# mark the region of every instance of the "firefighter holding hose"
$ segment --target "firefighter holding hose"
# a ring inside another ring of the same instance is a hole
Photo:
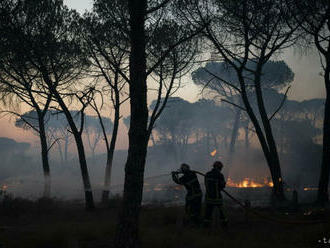
[[[189,218],[195,225],[199,225],[200,221],[201,206],[202,198],[202,193],[201,189],[196,173],[190,169],[189,165],[183,163],[178,171],[175,171],[170,174],[172,174],[172,178],[175,183],[182,185],[186,188],[187,192],[185,202],[185,211]],[[179,174],[184,174],[180,177],[179,178]]]
[[[209,226],[212,220],[212,216],[214,208],[218,208],[220,217],[221,224],[223,227],[227,227],[227,220],[224,214],[222,206],[223,206],[223,200],[221,192],[225,187],[226,183],[224,176],[221,172],[223,165],[220,161],[216,161],[213,165],[213,169],[205,174],[205,185],[206,189],[205,200],[205,212],[204,223],[207,228]]]

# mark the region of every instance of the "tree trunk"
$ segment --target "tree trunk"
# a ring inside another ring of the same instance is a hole
[[[78,130],[73,130],[76,129],[71,127],[75,140],[78,153],[79,160],[82,177],[85,194],[85,204],[87,210],[93,210],[95,207],[94,203],[92,190],[90,182],[87,164],[83,143],[81,136],[78,132]]]
[[[279,163],[275,164],[273,155],[272,157],[270,148],[268,147],[268,143],[262,130],[258,120],[251,106],[246,92],[244,79],[242,75],[238,75],[242,92],[241,93],[242,99],[248,115],[255,128],[257,136],[261,146],[267,162],[270,171],[274,186],[273,191],[272,199],[282,201],[284,198],[283,183],[282,185],[281,171],[279,167]],[[259,104],[258,102],[258,107],[260,107]]]
[[[323,145],[321,171],[319,182],[317,201],[322,204],[323,204],[329,201],[329,197],[328,190],[329,185],[330,163],[330,98],[329,100],[330,94],[330,61],[329,61],[326,68],[324,78],[326,90],[326,97],[324,114],[323,133]]]
[[[240,120],[241,113],[241,109],[237,108],[236,110],[234,122],[231,138],[231,140],[229,150],[229,155],[228,164],[230,165],[232,162],[233,157],[235,150],[235,145],[238,135]]]
[[[130,70],[130,81],[129,85],[130,95],[131,117],[129,133],[129,142],[128,155],[125,170],[125,180],[123,198],[123,203],[115,236],[115,247],[120,248],[127,248],[140,247],[138,224],[142,198],[145,162],[147,151],[147,135],[148,111],[147,104],[146,61],[145,47],[146,43],[145,36],[145,21],[147,4],[147,0],[130,0],[128,3],[130,18],[130,37],[131,47],[129,72]]]
[[[39,117],[38,119],[39,129],[39,134],[41,145],[42,164],[43,168],[44,178],[44,188],[43,197],[48,198],[50,198],[51,194],[51,184],[50,171],[48,155],[48,148],[46,134],[45,130],[44,119],[41,113],[38,113]]]
[[[277,201],[281,201],[285,200],[281,170],[277,149],[272,130],[268,117],[264,103],[261,86],[260,81],[262,70],[260,65],[256,72],[255,85],[257,99],[258,107],[263,126],[269,151],[269,158],[270,156],[269,164],[273,181],[274,186],[273,187],[273,200]]]
[[[247,126],[244,128],[245,132],[245,149],[248,150],[250,145],[249,140],[249,126],[248,128],[249,123],[247,121]]]
[[[120,115],[119,98],[119,91],[118,94],[116,92],[116,103],[115,112],[114,125],[111,139],[110,146],[107,152],[107,160],[105,172],[104,187],[102,194],[102,203],[106,204],[108,202],[109,198],[110,189],[111,181],[111,173],[112,169],[113,159],[115,148],[118,131]]]
[[[82,139],[81,134],[78,130],[71,114],[69,110],[65,104],[62,98],[56,90],[57,89],[52,89],[54,95],[65,115],[74,137],[78,153],[79,162],[81,171],[83,184],[85,195],[85,199],[86,209],[89,210],[93,210],[95,207],[94,203],[92,190],[90,182],[85,152]]]

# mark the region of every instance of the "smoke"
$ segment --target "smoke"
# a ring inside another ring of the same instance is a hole
[[[253,128],[244,115],[241,116],[237,137],[234,143],[234,150],[230,153],[230,149],[235,113],[230,107],[206,99],[196,102],[189,102],[173,97],[156,124],[152,139],[149,144],[145,173],[144,202],[160,201],[165,202],[182,202],[184,198],[184,190],[177,187],[171,179],[170,172],[178,169],[181,163],[188,163],[192,169],[204,173],[210,170],[214,161],[221,160],[224,164],[223,174],[236,185],[247,179],[259,185],[265,186],[261,194],[267,201],[271,190],[265,182],[271,182],[270,173],[266,162]],[[288,192],[294,188],[304,192],[304,188],[312,188],[316,186],[320,169],[321,147],[316,138],[321,135],[319,125],[322,115],[317,113],[322,111],[322,100],[317,100],[300,102],[291,100],[272,123],[277,144],[282,167],[283,181]],[[44,180],[40,158],[40,148],[6,138],[1,138],[0,142],[2,159],[0,184],[9,187],[5,190],[15,196],[33,198],[42,197]],[[59,155],[58,146],[55,145],[50,151],[51,196],[62,199],[80,199],[84,197],[79,164],[75,149],[69,149],[69,157],[64,161]],[[106,158],[102,148],[104,144],[100,141],[95,157],[91,156],[88,146],[84,146],[88,157],[89,172],[96,201],[101,198],[101,193],[103,186]],[[123,193],[124,169],[127,156],[127,150],[116,150],[114,158],[110,193],[114,195]],[[243,199],[247,189],[229,189]],[[121,133],[128,132],[122,124]],[[203,185],[203,177],[199,180]]]

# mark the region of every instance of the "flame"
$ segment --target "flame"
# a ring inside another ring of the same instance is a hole
[[[213,157],[216,155],[217,151],[216,149],[209,154]]]
[[[304,191],[311,191],[318,190],[318,188],[316,187],[306,187],[305,186]]]
[[[264,184],[270,187],[273,187],[274,186],[273,182],[266,178],[264,178]]]
[[[1,187],[3,191],[6,191],[8,189],[8,185],[2,185],[2,187]]]
[[[228,187],[245,188],[250,188],[267,187],[273,187],[273,183],[268,180],[266,179],[268,178],[264,178],[264,182],[263,183],[257,182],[250,178],[245,178],[241,181],[239,182],[235,182],[229,177],[227,180],[227,185]]]

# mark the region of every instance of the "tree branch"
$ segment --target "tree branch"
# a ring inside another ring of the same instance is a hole
[[[234,106],[244,111],[248,111],[243,107],[238,105],[225,99],[221,99],[221,101],[225,102]]]
[[[279,106],[278,107],[268,120],[271,121],[273,118],[283,106],[285,102],[285,101],[287,98],[287,94],[291,86],[289,86],[286,90],[285,95],[284,95],[282,100]]]

